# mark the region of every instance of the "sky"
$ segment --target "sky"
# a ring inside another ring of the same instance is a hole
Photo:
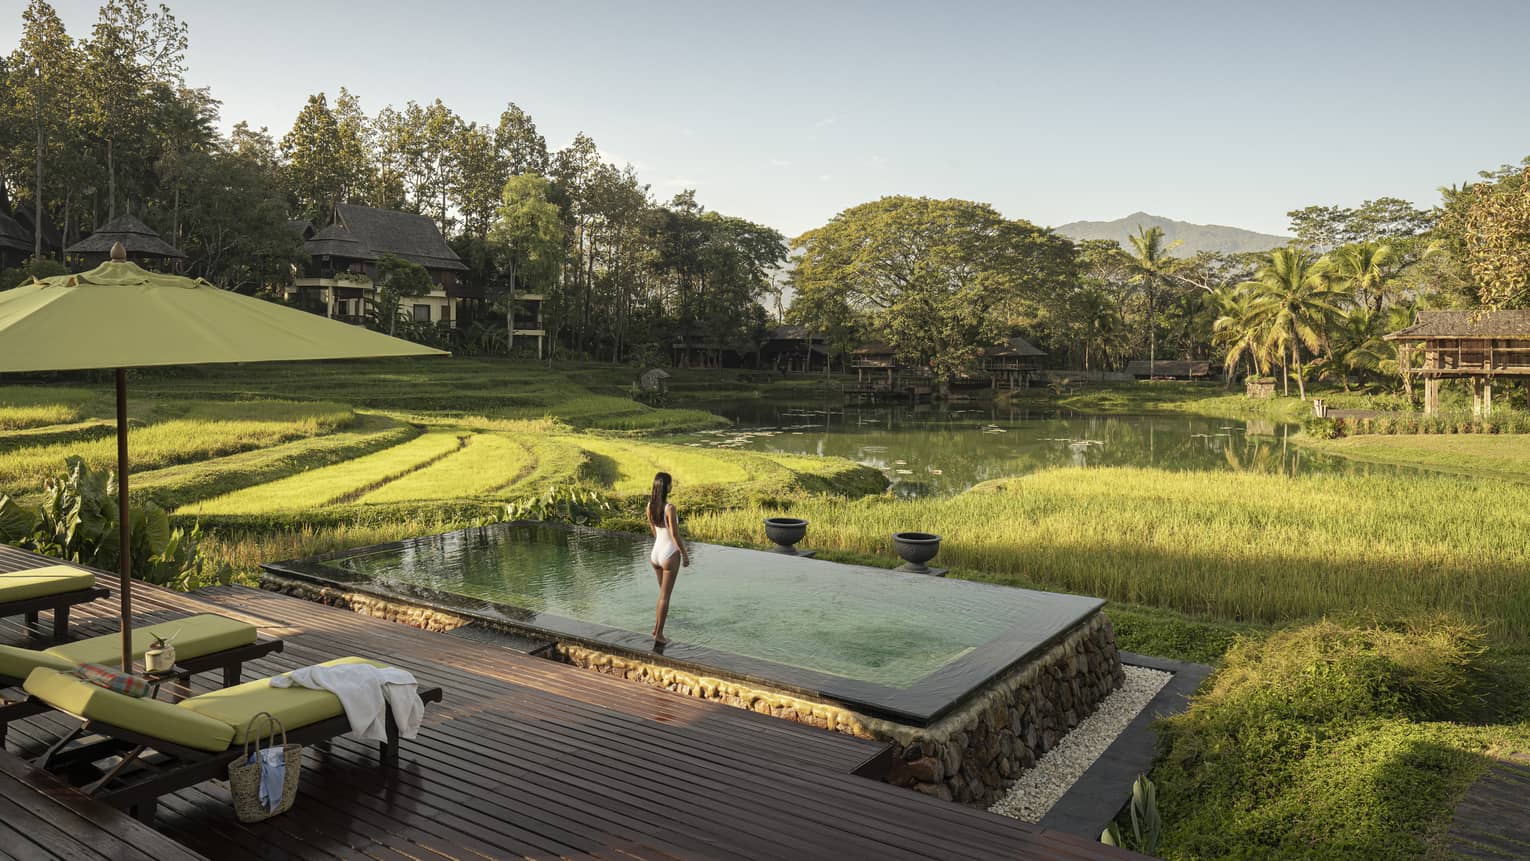
[[[989,201],[1007,216],[1053,226],[1080,219],[1109,220],[1137,212],[1284,234],[1289,210],[1317,203],[1353,206],[1379,196],[1400,196],[1425,207],[1438,201],[1438,189],[1530,155],[1530,67],[1522,37],[1530,28],[1530,1],[1262,2],[853,2],[377,2],[168,0],[173,12],[190,26],[187,84],[208,87],[221,102],[225,128],[242,119],[284,135],[309,94],[348,87],[368,110],[438,97],[466,119],[493,124],[508,101],[530,112],[553,149],[583,130],[612,161],[633,164],[659,200],[691,187],[707,208],[770,225],[791,236],[819,225],[847,207],[895,193]],[[99,2],[53,1],[71,34],[87,36]],[[0,17],[0,46],[16,44],[20,15]]]

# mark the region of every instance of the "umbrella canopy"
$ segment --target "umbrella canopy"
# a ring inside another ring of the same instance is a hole
[[[149,272],[128,261],[120,244],[113,248],[113,260],[87,272],[38,280],[0,294],[0,373],[116,368],[121,585],[124,671],[130,668],[131,585],[129,528],[125,368],[154,366],[412,356],[444,356],[448,353],[270,302],[225,291],[203,280]]]

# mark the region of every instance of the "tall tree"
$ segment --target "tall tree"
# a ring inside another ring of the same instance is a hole
[[[801,235],[792,244],[803,253],[797,265],[797,304],[803,305],[801,318],[811,324],[813,307],[836,309],[841,301],[866,318],[873,333],[887,341],[903,358],[928,364],[942,383],[948,383],[985,348],[1007,335],[1009,313],[1021,298],[1054,289],[1072,273],[1072,244],[1027,222],[1006,220],[989,205],[966,201],[902,197],[888,197],[842,211],[824,226]]]
[[[146,125],[151,106],[146,96],[149,86],[156,81],[179,87],[184,71],[184,56],[188,43],[187,27],[162,4],[152,12],[144,0],[105,0],[85,50],[83,91],[86,98],[88,125],[104,144],[108,190],[108,220],[117,213],[118,145],[123,138],[140,132]]]
[[[561,308],[557,288],[565,247],[564,224],[559,208],[549,200],[550,184],[536,174],[522,174],[511,178],[505,186],[495,222],[490,229],[489,240],[500,248],[509,274],[500,299],[506,314],[508,344],[513,347],[516,294],[524,292],[544,295],[544,316],[551,316],[555,326]]]
[[[45,167],[50,137],[54,136],[72,109],[68,102],[76,88],[79,62],[75,46],[53,8],[42,0],[33,0],[22,13],[23,27],[20,43],[7,64],[7,76],[15,101],[13,114],[27,121],[34,133],[33,148],[34,152],[32,197],[39,226],[48,211],[45,189]],[[34,231],[33,261],[43,260],[43,229]]]
[[[427,270],[418,264],[391,254],[383,254],[377,265],[376,296],[376,315],[379,326],[391,335],[396,334],[404,298],[428,295],[434,285]]]
[[[1327,275],[1328,259],[1315,257],[1309,250],[1293,246],[1273,250],[1253,281],[1243,285],[1255,295],[1254,303],[1270,348],[1280,357],[1284,372],[1284,392],[1289,395],[1290,370],[1294,367],[1301,399],[1305,399],[1302,353],[1303,346],[1314,355],[1323,346],[1328,329],[1340,316],[1347,297],[1343,292],[1332,287]]]
[[[531,117],[513,102],[502,112],[494,132],[494,143],[496,152],[506,176],[530,173],[546,175],[549,168],[549,157],[545,139],[539,132]]]
[[[1371,308],[1373,313],[1379,315],[1388,293],[1388,286],[1398,256],[1392,245],[1367,240],[1340,247],[1329,255],[1331,262],[1331,277],[1336,287],[1350,291],[1358,303]]]
[[[1164,295],[1173,286],[1170,277],[1181,263],[1169,253],[1180,243],[1165,244],[1163,229],[1157,226],[1145,229],[1139,225],[1137,234],[1129,236],[1131,247],[1130,265],[1133,272],[1132,279],[1140,291],[1146,303],[1149,346],[1149,379],[1153,376],[1156,354],[1158,321],[1157,312]]]
[[[341,157],[341,141],[338,123],[324,92],[311,95],[295,119],[292,129],[282,138],[281,147],[285,183],[303,217],[312,220],[321,220],[342,198],[345,182]]]

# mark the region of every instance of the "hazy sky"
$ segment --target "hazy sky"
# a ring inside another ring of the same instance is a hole
[[[440,97],[466,119],[493,122],[508,100],[529,111],[554,149],[583,129],[614,160],[632,162],[659,199],[693,186],[704,206],[775,226],[790,235],[815,226],[845,207],[893,193],[992,201],[1004,214],[1051,226],[1078,219],[1111,219],[1139,210],[1181,219],[1284,233],[1287,210],[1313,203],[1346,204],[1389,194],[1432,205],[1438,188],[1530,154],[1529,2],[1109,2],[909,3],[551,2],[523,3],[170,0],[172,10],[190,25],[189,84],[209,87],[222,102],[225,127],[242,118],[282,136],[309,93],[349,86],[367,110]],[[97,2],[54,0],[72,34],[87,35]],[[15,45],[20,15],[2,15],[0,45]]]

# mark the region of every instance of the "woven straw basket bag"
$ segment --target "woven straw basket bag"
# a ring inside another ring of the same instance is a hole
[[[284,724],[269,713],[263,712],[252,717],[246,728],[246,739],[243,756],[229,765],[228,773],[230,790],[236,814],[241,822],[250,823],[261,821],[288,811],[294,803],[299,783],[302,761],[302,745],[288,743]],[[281,737],[280,747],[285,763],[285,777],[279,802],[272,810],[260,802],[261,765],[259,756],[250,763],[251,740],[257,755],[261,750],[275,747],[278,731]],[[256,721],[266,718],[267,735],[261,736],[255,731]]]

